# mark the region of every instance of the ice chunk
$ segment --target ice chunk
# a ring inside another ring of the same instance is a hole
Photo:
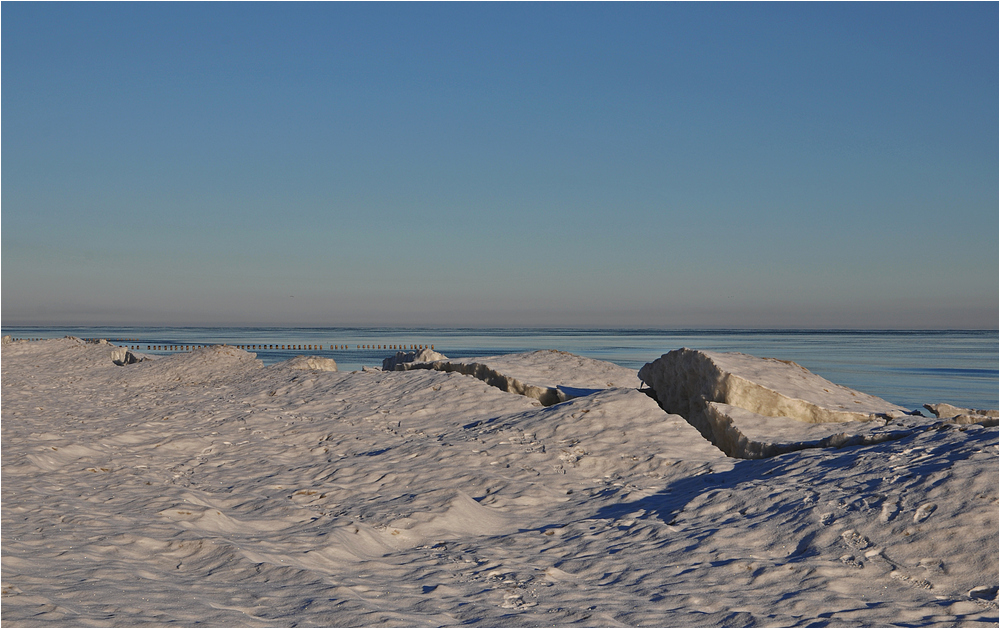
[[[969,415],[971,414],[960,414],[955,417],[945,418],[945,423],[956,424],[978,424],[987,427],[992,427],[1000,425],[1000,419],[995,416],[991,416],[979,414]]]
[[[299,355],[283,363],[290,368],[295,369],[322,371],[337,371],[337,365],[334,359],[315,356],[311,356]]]
[[[653,389],[662,408],[668,412],[682,415],[716,445],[727,442],[724,434],[715,435],[713,423],[706,416],[707,404],[714,402],[740,408],[768,417],[785,417],[812,424],[883,419],[907,414],[907,410],[876,397],[835,384],[790,361],[755,357],[740,353],[718,353],[681,348],[641,367],[639,378]]]
[[[133,352],[126,348],[119,347],[111,351],[111,358],[113,363],[120,366],[141,362],[149,357],[142,354]]]
[[[418,351],[412,352],[407,352],[399,351],[393,356],[388,357],[383,360],[383,371],[388,371],[403,370],[402,365],[408,363],[420,363],[447,360],[447,357],[430,349],[425,348]]]
[[[996,410],[980,410],[957,407],[944,403],[937,404],[925,404],[924,407],[933,413],[937,418],[942,419],[951,424],[979,424],[988,427],[997,426],[1000,422],[1000,413]]]
[[[1000,411],[994,410],[979,410],[956,407],[945,403],[937,404],[924,404],[924,407],[933,413],[937,418],[949,418],[961,416],[981,416],[989,418],[1000,418]]]

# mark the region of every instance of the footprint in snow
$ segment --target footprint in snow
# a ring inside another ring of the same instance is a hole
[[[887,523],[893,520],[899,512],[899,503],[895,499],[890,501],[886,501],[882,506],[881,515],[880,513],[879,520],[883,523]]]
[[[516,609],[536,606],[538,604],[534,602],[525,602],[520,594],[512,592],[504,594],[504,602],[500,607],[510,609]]]
[[[913,522],[918,523],[927,519],[936,509],[936,504],[932,503],[927,503],[920,506],[916,511],[913,517]]]
[[[848,529],[841,533],[841,536],[845,543],[858,550],[862,550],[870,546],[870,541],[863,535],[852,529]]]
[[[927,574],[945,574],[944,564],[940,559],[934,558],[923,558],[918,562],[918,566],[922,568]]]
[[[913,587],[929,590],[933,588],[932,584],[925,580],[909,576],[897,571],[890,572],[890,577]]]

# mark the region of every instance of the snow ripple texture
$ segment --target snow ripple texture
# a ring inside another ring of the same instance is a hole
[[[226,347],[129,364],[113,345],[66,339],[2,345],[2,620],[5,626],[151,625],[266,626],[478,625],[485,626],[769,626],[850,625],[997,626],[998,434],[996,426],[944,423],[881,444],[801,450],[757,461],[729,458],[680,416],[667,413],[634,385],[605,378],[614,369],[577,362],[576,381],[558,377],[559,365],[544,370],[545,355],[531,356],[518,374],[515,356],[490,368],[533,386],[589,388],[593,392],[550,406],[459,373],[433,370],[338,372],[305,360],[263,368],[253,354]],[[552,354],[558,365],[574,361]]]

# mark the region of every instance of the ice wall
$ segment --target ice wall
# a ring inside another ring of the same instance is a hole
[[[878,436],[860,437],[874,427],[883,428],[890,421],[910,415],[907,410],[876,397],[835,384],[790,361],[755,357],[739,353],[717,353],[684,348],[667,353],[639,370],[639,378],[652,388],[661,407],[668,412],[682,415],[707,438],[730,456],[745,458],[759,458],[806,447],[817,447],[891,438],[895,431],[881,431]]]

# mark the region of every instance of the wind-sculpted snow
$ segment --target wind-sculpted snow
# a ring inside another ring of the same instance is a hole
[[[263,367],[263,362],[257,359],[255,354],[230,346],[217,346],[200,347],[189,352],[178,353],[128,366],[120,372],[120,381],[127,387],[183,385],[190,386],[212,383],[245,376]]]
[[[230,347],[119,366],[110,359],[115,346],[64,339],[2,345],[2,619],[4,626],[180,625],[225,626],[817,626],[997,626],[998,428],[942,420],[888,442],[844,448],[813,448],[755,461],[727,457],[679,415],[670,414],[625,381],[587,376],[537,380],[531,372],[557,374],[576,359],[551,352],[485,364],[525,384],[590,389],[594,392],[550,407],[458,373],[432,370],[342,372],[260,365],[253,355]]]

